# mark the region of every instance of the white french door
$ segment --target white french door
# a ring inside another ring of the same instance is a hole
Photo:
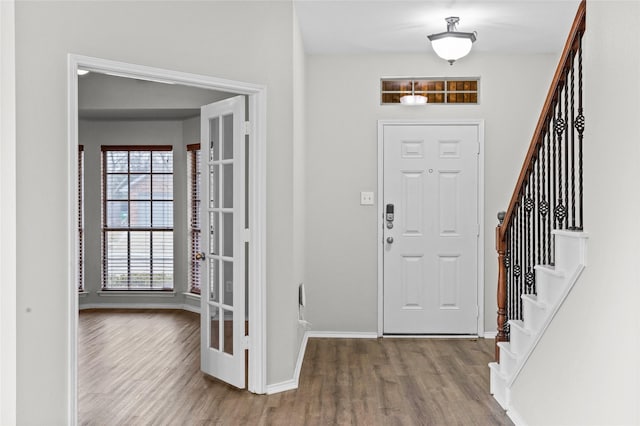
[[[382,127],[383,183],[382,205],[383,247],[383,311],[382,330],[384,334],[476,334],[478,310],[478,243],[479,229],[478,206],[478,175],[479,129],[477,125],[410,124],[406,125],[386,125]]]
[[[202,236],[202,245],[204,252],[200,256],[203,260],[201,295],[201,371],[239,388],[245,388],[246,309],[245,278],[245,147],[245,96],[238,96],[201,107],[201,136],[203,193],[201,210]]]

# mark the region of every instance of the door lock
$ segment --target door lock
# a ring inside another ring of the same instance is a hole
[[[387,237],[386,241],[388,244],[392,244],[394,242],[394,238],[390,236],[388,237]]]
[[[386,221],[391,222],[395,221],[394,220],[394,205],[392,204],[387,204],[386,207]]]
[[[203,260],[207,257],[206,256],[204,252],[199,252],[195,254],[195,259],[198,260]]]

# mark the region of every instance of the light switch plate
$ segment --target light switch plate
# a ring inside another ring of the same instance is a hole
[[[360,195],[361,195],[360,202],[361,205],[374,205],[374,192],[367,192],[363,191]]]

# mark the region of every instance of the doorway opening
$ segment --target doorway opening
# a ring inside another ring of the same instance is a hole
[[[68,67],[68,147],[69,163],[67,196],[71,211],[77,212],[70,220],[71,233],[68,245],[70,262],[69,269],[70,284],[68,288],[69,292],[69,378],[68,394],[70,419],[77,420],[77,354],[79,301],[77,284],[80,272],[79,256],[80,252],[79,238],[82,228],[78,226],[79,220],[79,146],[78,68],[98,74],[230,93],[247,100],[244,110],[251,119],[248,124],[242,123],[248,134],[246,142],[251,149],[251,155],[246,160],[245,176],[249,189],[243,197],[247,199],[246,218],[246,232],[238,227],[237,238],[250,236],[250,240],[241,242],[247,257],[246,297],[247,309],[246,318],[252,326],[250,337],[244,341],[249,352],[247,386],[249,391],[263,394],[266,390],[266,273],[265,269],[266,251],[266,90],[263,86],[174,71],[69,54]],[[242,144],[244,149],[246,140],[243,135]],[[164,274],[163,279],[167,280],[168,275]],[[150,278],[158,278],[153,273]]]

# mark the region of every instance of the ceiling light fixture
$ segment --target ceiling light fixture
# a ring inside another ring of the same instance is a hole
[[[426,104],[428,100],[427,101],[427,97],[420,95],[405,95],[400,98],[400,100],[401,104],[408,105],[413,105]]]
[[[425,104],[428,102],[428,98],[423,95],[415,95],[415,85],[416,83],[412,81],[411,84],[411,94],[400,97],[400,103],[406,105],[416,105]]]
[[[81,69],[77,69],[77,75],[79,76],[83,76],[89,73],[89,71],[87,70]]]
[[[476,32],[471,33],[455,31],[460,17],[449,17],[444,20],[447,22],[447,31],[441,33],[429,35],[428,38],[431,42],[434,50],[438,56],[448,61],[452,65],[457,60],[465,56],[471,51],[472,43],[476,41]]]

